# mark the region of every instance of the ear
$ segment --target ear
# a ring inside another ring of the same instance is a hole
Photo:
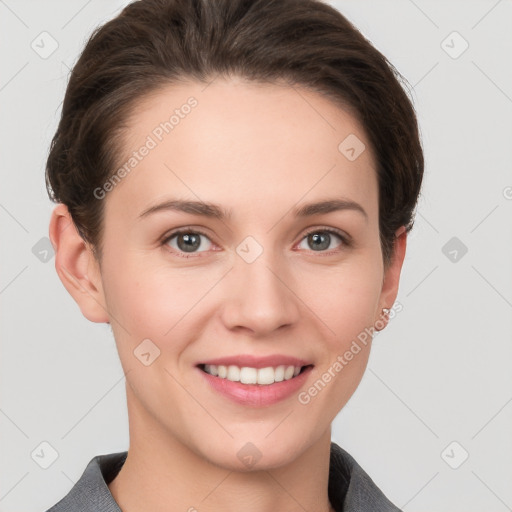
[[[385,328],[389,321],[389,316],[383,313],[382,309],[385,308],[391,309],[396,299],[398,293],[400,276],[403,263],[405,256],[406,250],[407,232],[405,226],[401,226],[395,233],[395,240],[393,253],[391,263],[385,271],[379,304],[378,317],[375,322],[375,329],[379,331]]]
[[[55,252],[55,267],[58,275],[64,286],[77,303],[83,315],[91,322],[108,323],[109,319],[103,289],[100,268],[89,244],[84,241],[77,230],[66,205],[60,203],[52,212],[49,229],[49,237]]]

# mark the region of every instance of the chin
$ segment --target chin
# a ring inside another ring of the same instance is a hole
[[[273,469],[285,466],[291,463],[300,455],[307,440],[305,436],[301,439],[294,436],[274,436],[267,433],[259,435],[240,435],[234,438],[229,438],[220,443],[218,438],[209,442],[200,452],[202,456],[214,465],[236,472],[248,472]]]

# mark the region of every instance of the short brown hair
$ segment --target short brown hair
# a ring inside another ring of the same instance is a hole
[[[52,141],[46,167],[46,185],[51,201],[65,203],[79,233],[93,248],[97,258],[101,259],[104,204],[92,193],[109,179],[117,167],[120,142],[130,111],[142,96],[183,78],[206,82],[217,76],[235,75],[255,81],[271,83],[284,80],[291,85],[305,86],[327,97],[353,114],[365,129],[377,161],[380,241],[385,265],[390,263],[397,229],[403,225],[410,231],[423,176],[424,161],[415,111],[400,82],[405,80],[389,61],[337,10],[319,0],[138,0],[127,5],[118,16],[96,29],[90,37],[71,74],[63,103],[60,121]]]

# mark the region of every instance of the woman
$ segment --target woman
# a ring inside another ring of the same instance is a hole
[[[126,378],[130,441],[128,452],[95,456],[76,485],[51,511],[219,510],[399,511],[346,451],[331,441],[331,423],[356,390],[367,366],[373,332],[383,329],[391,317],[423,172],[423,158],[415,112],[390,63],[335,9],[317,0],[142,0],[129,4],[117,17],[95,31],[73,69],[47,163],[47,185],[51,200],[58,202],[49,224],[59,277],[89,321],[110,323]]]

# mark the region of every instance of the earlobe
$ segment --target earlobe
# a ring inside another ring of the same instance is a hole
[[[104,323],[109,321],[109,316],[106,306],[103,290],[101,274],[98,263],[95,258],[91,248],[82,238],[76,228],[66,205],[59,203],[52,212],[49,229],[49,236],[55,252],[55,267],[58,275],[64,286],[77,303],[83,315],[92,322]]]
[[[392,260],[389,266],[385,271],[379,305],[379,316],[375,322],[375,329],[379,331],[385,328],[389,321],[389,310],[387,315],[382,309],[391,309],[397,297],[402,266],[405,257],[407,241],[407,232],[405,226],[401,226],[395,233],[395,240]]]

